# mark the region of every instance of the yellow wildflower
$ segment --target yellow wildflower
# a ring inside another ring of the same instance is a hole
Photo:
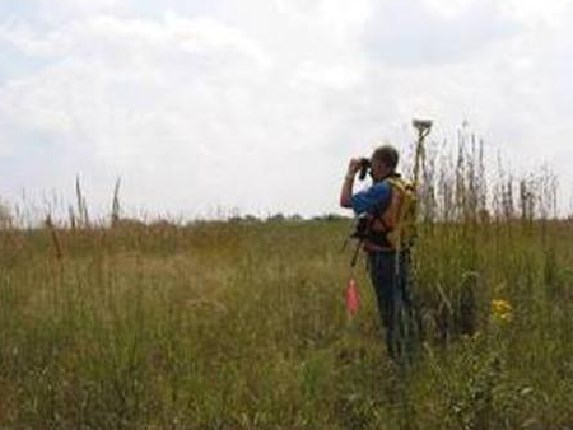
[[[493,299],[491,303],[491,313],[495,319],[507,322],[511,321],[512,317],[512,307],[509,301],[504,299]]]

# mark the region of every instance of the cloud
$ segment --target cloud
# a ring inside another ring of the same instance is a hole
[[[322,144],[325,140],[313,130],[328,128],[327,107],[318,95],[312,82],[296,77],[300,73],[273,63],[273,56],[243,32],[210,18],[185,19],[173,13],[166,13],[161,21],[126,19],[99,15],[51,32],[42,37],[28,33],[20,34],[11,41],[23,51],[60,59],[34,75],[12,81],[1,89],[0,113],[9,129],[26,130],[57,153],[78,154],[78,161],[67,166],[68,157],[55,159],[51,170],[41,169],[52,183],[61,184],[73,177],[75,170],[109,172],[107,181],[112,182],[113,173],[124,175],[131,201],[156,207],[194,207],[204,211],[215,205],[288,209],[288,204],[272,189],[288,190],[273,165],[282,167],[300,165],[288,151]],[[343,72],[332,76],[336,86],[345,85]]]
[[[0,193],[13,194],[20,188],[65,188],[73,194],[74,174],[81,172],[93,203],[107,208],[116,175],[123,176],[122,195],[129,207],[194,214],[213,212],[217,206],[241,208],[243,212],[285,211],[312,214],[336,210],[339,181],[350,156],[365,154],[386,137],[406,148],[413,136],[409,124],[413,116],[432,116],[437,122],[435,138],[453,133],[465,118],[485,134],[494,154],[498,149],[530,159],[540,152],[539,142],[552,142],[542,150],[566,174],[565,160],[573,160],[565,140],[573,131],[567,120],[573,108],[569,94],[573,35],[567,24],[571,7],[558,0],[559,18],[529,2],[500,3],[459,0],[453,3],[419,0],[414,3],[365,0],[349,3],[343,0],[285,1],[253,0],[239,3],[227,0],[209,2],[155,1],[54,2],[36,0],[37,11],[13,9],[0,24],[0,43],[13,51],[7,59],[12,72],[0,81],[0,168],[11,173]]]
[[[445,7],[433,1],[416,0],[410,2],[388,1],[379,3],[366,26],[365,41],[372,56],[388,65],[409,66],[435,65],[455,63],[479,54],[483,49],[518,32],[519,28],[517,21],[504,14],[497,1],[473,1],[455,2],[459,7]]]

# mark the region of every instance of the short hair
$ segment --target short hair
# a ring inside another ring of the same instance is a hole
[[[395,147],[391,145],[382,145],[374,150],[372,157],[372,161],[376,160],[381,162],[388,167],[394,170],[397,166],[399,161],[399,154]]]

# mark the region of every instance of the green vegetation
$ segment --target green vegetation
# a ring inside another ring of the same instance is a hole
[[[416,290],[426,338],[416,367],[408,370],[397,368],[386,356],[371,288],[363,270],[356,271],[364,305],[354,321],[347,320],[342,298],[348,275],[348,253],[340,253],[341,242],[348,230],[348,220],[251,223],[206,223],[189,227],[128,225],[110,229],[2,231],[0,239],[0,425],[9,428],[117,429],[122,428],[220,429],[255,428],[393,429],[397,428],[446,429],[566,428],[573,425],[573,362],[573,224],[569,222],[513,222],[429,224],[422,228],[416,255]],[[490,307],[493,299],[507,300],[512,309],[498,315]]]
[[[422,173],[419,213],[420,223],[412,268],[421,340],[415,365],[403,368],[388,359],[371,286],[360,264],[355,271],[363,306],[353,319],[346,314],[344,302],[351,250],[339,250],[350,229],[349,220],[332,214],[310,220],[276,215],[263,222],[252,216],[234,216],[227,222],[199,222],[183,227],[165,221],[149,225],[120,217],[119,180],[114,191],[111,228],[95,227],[89,219],[86,201],[76,180],[77,209],[69,208],[69,222],[65,229],[48,217],[43,229],[24,230],[5,208],[0,239],[0,428],[29,429],[502,429],[573,429],[573,220],[555,220],[557,183],[548,170],[516,180],[501,170],[494,182],[485,170],[483,144],[461,137],[455,157],[443,150],[429,156]]]

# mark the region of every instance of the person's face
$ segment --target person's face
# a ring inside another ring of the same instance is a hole
[[[392,172],[392,169],[388,168],[382,161],[372,158],[372,162],[371,173],[373,181],[376,182],[382,180]]]

